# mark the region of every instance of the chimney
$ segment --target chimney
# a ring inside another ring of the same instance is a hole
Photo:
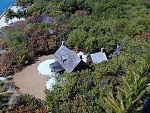
[[[106,51],[105,50],[104,48],[101,48],[101,51],[102,53]]]
[[[62,41],[62,45],[65,46],[65,41]]]

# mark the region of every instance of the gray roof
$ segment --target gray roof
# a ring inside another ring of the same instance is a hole
[[[53,68],[55,72],[59,72],[64,70],[64,69],[57,60],[56,62],[50,64],[50,67],[52,70]]]
[[[101,61],[107,60],[106,54],[103,52],[99,52],[91,54],[90,55],[92,62],[93,63],[97,64],[98,63],[103,62]]]
[[[61,45],[59,49],[55,52],[54,56],[55,58],[67,72],[72,72],[80,62],[82,60],[80,58],[65,46]]]

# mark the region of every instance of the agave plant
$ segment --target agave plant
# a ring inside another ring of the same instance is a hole
[[[149,78],[150,74],[149,69],[150,71],[150,66],[148,61],[146,60],[143,61],[133,68],[128,69],[127,74],[126,76],[122,76],[121,78],[122,82],[122,85],[116,86],[116,91],[110,92],[108,97],[104,100],[108,103],[109,107],[113,108],[114,112],[119,113],[123,113],[130,112],[128,113],[135,112],[139,112],[142,108],[144,104],[144,99],[148,96],[150,92],[149,93],[150,86],[147,84],[150,83],[150,79]]]

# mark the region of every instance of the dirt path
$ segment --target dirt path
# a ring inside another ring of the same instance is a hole
[[[39,57],[37,61],[33,64],[29,66],[28,66],[21,71],[22,72],[16,73],[13,77],[13,81],[14,81],[16,86],[20,88],[20,90],[19,88],[20,93],[24,94],[28,94],[33,95],[37,98],[39,98],[43,100],[45,97],[45,96],[44,92],[43,92],[45,88],[45,84],[48,79],[48,78],[39,74],[37,68],[38,64],[45,60],[50,59],[54,58],[53,57],[52,55],[47,55],[49,56],[45,56]]]

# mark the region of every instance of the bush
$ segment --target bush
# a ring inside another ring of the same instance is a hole
[[[19,113],[26,112],[34,112],[43,113],[47,113],[47,111],[48,113],[47,108],[44,102],[45,101],[39,100],[41,99],[36,99],[34,96],[26,94],[27,95],[22,95],[18,97],[17,98],[16,102],[13,106],[10,111],[12,112],[10,113],[14,113],[19,112]]]
[[[91,53],[98,49],[100,50],[100,48],[98,48],[98,43],[95,37],[90,37],[92,38],[87,38],[87,41],[86,39],[84,47],[86,52]]]
[[[87,36],[85,31],[81,29],[76,29],[74,30],[70,33],[66,43],[67,43],[68,46],[77,47],[83,48],[84,47],[84,43],[86,39]]]
[[[1,80],[0,82],[0,86],[3,86],[4,84]]]

